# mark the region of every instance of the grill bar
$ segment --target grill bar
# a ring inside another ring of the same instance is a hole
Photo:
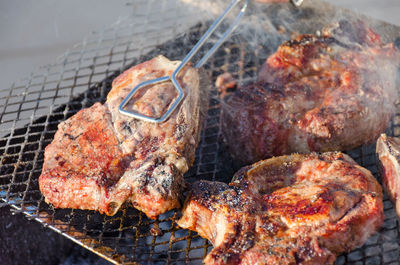
[[[182,58],[206,30],[215,14],[203,13],[194,19],[190,8],[197,3],[185,0],[141,1],[138,5],[137,16],[127,18],[87,38],[62,56],[57,63],[45,67],[8,89],[0,90],[0,103],[3,107],[0,114],[0,206],[9,205],[15,210],[59,233],[113,263],[199,264],[212,247],[209,242],[193,232],[181,229],[174,222],[180,215],[179,211],[171,211],[162,215],[156,220],[147,219],[145,215],[132,208],[126,208],[111,217],[91,211],[53,208],[45,202],[38,188],[38,179],[42,168],[44,149],[52,140],[58,124],[83,108],[89,107],[96,102],[104,102],[112,81],[124,69],[162,53],[173,60]],[[216,53],[204,67],[205,75],[213,82],[220,73],[229,72],[242,84],[253,81],[263,61],[284,39],[288,39],[292,32],[310,33],[338,18],[339,10],[317,0],[308,0],[300,10],[285,4],[249,6],[250,12],[241,25],[243,30],[231,37]],[[229,181],[236,169],[221,140],[220,104],[218,100],[218,93],[213,89],[210,94],[210,105],[201,135],[201,142],[196,152],[195,164],[185,176],[187,183],[200,179]],[[380,232],[369,239],[365,245],[338,258],[336,264],[400,264],[400,225],[392,204],[385,195],[385,222]],[[368,168],[377,177],[375,146],[368,146],[347,152],[361,165]],[[400,33],[397,27],[368,19],[387,41],[393,41]],[[389,135],[400,136],[400,108],[387,131]],[[350,12],[340,10],[340,16],[350,20],[360,17]],[[203,8],[207,1],[202,1],[201,6],[194,6],[197,13]],[[278,19],[265,22],[266,16]],[[257,27],[262,27],[265,32],[256,31]],[[160,15],[167,16],[164,21]]]

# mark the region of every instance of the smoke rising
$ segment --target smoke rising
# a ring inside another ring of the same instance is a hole
[[[371,19],[347,10],[334,7],[322,1],[309,0],[300,8],[296,8],[289,4],[264,4],[252,2],[240,25],[209,63],[214,75],[228,73],[233,77],[223,76],[232,85],[232,79],[236,81],[239,92],[235,92],[223,103],[223,124],[225,139],[238,159],[248,163],[270,156],[297,152],[347,150],[365,144],[373,143],[378,135],[386,129],[395,111],[398,87],[396,83],[397,71],[400,62],[398,51],[392,43],[400,34],[397,27]],[[211,8],[204,1],[196,7],[208,17],[218,16],[230,1],[213,1]],[[312,34],[309,44],[307,38],[297,38],[302,34]],[[295,38],[286,47],[279,48],[284,42]],[[282,65],[273,62],[274,58],[284,60]],[[267,59],[278,50],[281,55]],[[211,40],[215,42],[219,37],[217,33]],[[259,81],[269,83],[260,86]],[[304,56],[296,61],[296,56]],[[309,54],[307,49],[314,50]],[[231,14],[230,21],[235,17]],[[222,70],[218,73],[215,68]]]

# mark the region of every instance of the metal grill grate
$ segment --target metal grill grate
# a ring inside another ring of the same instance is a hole
[[[192,14],[181,6],[189,1],[166,0],[162,1],[138,1],[135,17],[125,19],[106,29],[91,36],[63,56],[58,63],[44,68],[7,90],[0,90],[0,155],[0,205],[10,205],[16,210],[52,229],[114,263],[191,264],[201,264],[203,258],[212,247],[209,242],[190,231],[180,229],[175,223],[180,211],[171,211],[162,215],[156,220],[150,220],[142,213],[132,208],[123,209],[111,217],[90,211],[63,209],[55,209],[45,203],[38,187],[38,178],[41,172],[45,145],[50,143],[56,131],[58,123],[98,101],[104,102],[112,81],[122,70],[161,53],[172,59],[180,59],[186,54],[207,28],[209,23],[197,23]],[[257,32],[245,31],[246,35],[237,34],[225,43],[204,68],[212,82],[222,72],[230,72],[242,84],[254,79],[263,61],[292,31],[277,33],[280,25],[296,32],[296,21],[304,22],[303,32],[311,32],[327,23],[311,23],[315,16],[326,14],[330,7],[323,3],[310,0],[308,5],[299,11],[283,5],[265,7],[264,14],[279,14],[285,23],[268,22],[266,32],[276,34],[264,38]],[[229,181],[234,172],[234,165],[225,151],[220,138],[220,105],[217,99],[217,91],[213,90],[210,97],[210,106],[201,137],[201,142],[196,152],[195,164],[186,175],[186,181],[191,182],[201,179]],[[390,201],[385,197],[385,222],[379,233],[369,239],[364,246],[339,257],[335,264],[400,264],[400,231],[399,220]],[[367,146],[348,152],[354,159],[377,176],[375,146]],[[388,130],[389,135],[400,136],[400,108]],[[249,41],[249,36],[257,41],[263,39],[263,46]],[[391,26],[378,24],[382,32]],[[249,17],[250,27],[253,20]],[[258,12],[259,19],[264,19]],[[335,14],[328,19],[335,19]]]

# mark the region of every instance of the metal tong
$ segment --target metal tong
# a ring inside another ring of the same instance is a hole
[[[250,0],[232,0],[225,10],[210,27],[196,44],[190,51],[171,75],[142,82],[132,89],[120,104],[118,109],[120,113],[137,119],[155,123],[161,123],[167,120],[184,98],[184,92],[177,80],[177,77],[180,72],[209,38],[235,6],[241,2],[245,2],[244,3],[239,13],[233,22],[220,38],[202,58],[195,64],[194,68],[200,68],[208,59],[222,44],[230,34],[234,31],[245,12]],[[151,117],[137,112],[133,112],[123,109],[126,105],[137,92],[142,88],[149,85],[161,83],[171,81],[178,93],[177,97],[170,105],[166,112],[160,117]],[[291,0],[292,4],[297,7],[302,4],[303,0]]]

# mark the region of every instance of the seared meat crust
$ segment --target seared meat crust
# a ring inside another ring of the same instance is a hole
[[[379,168],[382,179],[383,185],[389,195],[390,199],[393,201],[398,216],[400,217],[400,138],[396,137],[389,137],[385,135],[387,134],[382,134],[377,141],[376,150],[379,160]]]
[[[95,210],[111,215],[115,214],[122,204],[127,201],[140,210],[146,213],[148,217],[153,218],[166,211],[180,206],[179,200],[184,183],[183,175],[194,162],[195,149],[199,141],[199,135],[206,101],[207,95],[200,95],[199,78],[197,71],[189,65],[183,69],[178,79],[185,92],[185,100],[166,122],[158,124],[141,121],[122,115],[118,111],[118,106],[133,87],[144,81],[172,74],[180,62],[172,62],[161,55],[151,60],[130,68],[114,80],[111,90],[104,105],[97,103],[88,109],[84,109],[60,124],[52,143],[46,147],[43,169],[39,181],[40,189],[48,202],[59,208],[73,208]],[[161,116],[177,94],[171,82],[156,85],[141,89],[134,104],[130,103],[126,108],[148,115]]]
[[[226,99],[223,110],[223,134],[231,152],[235,159],[245,164],[273,156],[298,152],[303,153],[348,150],[361,145],[374,142],[386,128],[395,111],[394,103],[397,97],[395,78],[399,60],[398,52],[393,44],[383,45],[378,35],[361,23],[353,25],[345,24],[323,32],[323,36],[302,35],[281,45],[276,52],[268,58],[260,70],[258,82],[240,88]]]
[[[277,157],[255,163],[238,171],[229,184],[204,181],[197,182],[192,186],[191,195],[186,199],[182,218],[177,222],[181,227],[193,230],[212,242],[214,248],[203,261],[208,264],[332,264],[339,253],[350,250],[364,243],[369,236],[379,229],[383,221],[383,207],[381,187],[368,170],[359,166],[347,155],[340,153],[326,153],[319,155],[314,153],[307,155],[295,155]]]

